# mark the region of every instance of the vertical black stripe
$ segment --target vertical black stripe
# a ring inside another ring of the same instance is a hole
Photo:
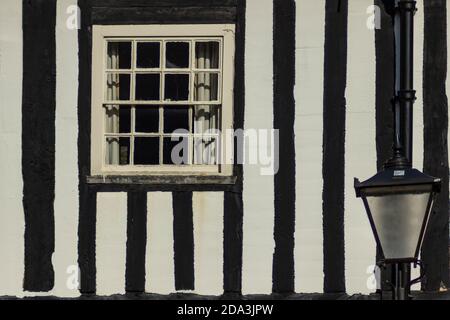
[[[424,40],[423,85],[424,109],[424,172],[431,175],[442,179],[442,189],[436,200],[429,224],[421,256],[425,266],[426,276],[422,284],[423,289],[430,291],[438,290],[442,284],[449,286],[449,263],[448,258],[449,220],[449,173],[447,140],[448,130],[448,102],[446,94],[447,62],[447,27],[446,0],[427,0],[423,2],[425,11]]]
[[[174,229],[174,254],[175,276],[175,290],[194,290],[194,236],[193,232],[194,228],[193,223],[192,196],[192,192],[172,192],[173,197]]]
[[[294,130],[295,110],[294,92],[295,78],[295,0],[274,0],[274,23],[273,36],[274,42],[273,46],[274,50],[273,64],[274,78],[274,128],[279,131],[279,138],[283,145],[283,149],[279,156],[279,169],[274,178],[275,219],[274,230],[275,249],[273,259],[273,293],[291,293],[295,291],[294,274],[294,242],[295,220],[295,138]]]
[[[382,169],[384,164],[392,155],[392,146],[394,134],[393,127],[394,123],[392,106],[391,102],[394,96],[395,82],[395,44],[392,12],[393,6],[389,3],[384,4],[385,0],[375,0],[375,5],[381,8],[381,22],[380,29],[375,29],[376,66],[376,137],[377,159],[377,166],[378,170]]]
[[[224,294],[236,294],[240,295],[242,291],[242,275],[243,231],[243,199],[242,195],[243,175],[243,166],[236,163],[235,158],[234,175],[238,177],[234,191],[228,191],[224,192],[224,263],[223,267],[224,285]],[[245,61],[245,28],[246,0],[239,0],[237,8],[236,37],[235,68],[234,97],[234,129],[244,129],[245,84]],[[235,144],[235,155],[238,147],[243,147]]]
[[[126,292],[145,292],[145,257],[146,251],[147,229],[147,192],[128,192],[127,203],[128,212],[127,223],[127,245],[126,268]]]
[[[79,205],[78,250],[78,261],[80,272],[80,292],[83,294],[93,294],[96,290],[96,252],[95,248],[96,240],[96,202],[97,194],[88,189],[87,186],[83,185],[80,182],[79,193],[80,202]]]
[[[395,94],[395,45],[393,19],[394,2],[387,0],[375,0],[374,4],[378,6],[381,10],[381,22],[380,29],[375,29],[376,67],[376,137],[377,159],[377,169],[382,170],[384,164],[392,155],[392,146],[394,134],[393,124],[394,125],[392,105],[391,101]],[[390,278],[390,268],[381,270],[381,286],[384,292],[391,289],[384,283]],[[377,247],[377,262],[381,257],[381,253]]]
[[[224,270],[224,294],[241,294],[242,288],[242,243],[243,239],[242,235],[243,223],[243,203],[242,192],[225,192],[224,195]]]
[[[24,290],[31,291],[50,291],[54,285],[54,272],[51,259],[54,249],[54,216],[55,172],[55,121],[56,61],[55,33],[56,17],[56,0],[23,0],[23,91],[22,114],[22,163],[23,185],[23,202],[25,217],[25,259]]]
[[[345,95],[346,83],[347,49],[347,34],[348,0],[326,0],[325,40],[324,74],[323,143],[323,211],[324,253],[324,293],[345,292],[345,263],[344,240],[344,185],[345,163],[345,143],[346,103]]]
[[[91,105],[91,29],[90,21],[91,17],[90,0],[78,0],[78,5],[81,11],[81,28],[78,33],[79,47],[79,73],[78,106],[78,124],[79,128],[78,139],[78,158],[79,180],[79,220],[78,235],[79,239],[78,246],[78,260],[80,271],[80,289],[81,293],[86,294],[95,293],[96,287],[95,239],[96,233],[96,195],[95,191],[90,189],[86,183],[86,178],[90,173],[90,159]]]

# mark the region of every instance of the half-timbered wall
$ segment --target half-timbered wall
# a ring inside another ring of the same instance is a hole
[[[391,99],[394,85],[394,34],[391,16],[391,0],[87,0],[1,0],[0,7],[0,194],[0,296],[18,296],[53,295],[63,297],[76,297],[83,293],[105,295],[141,292],[168,294],[176,292],[218,296],[223,294],[322,293],[368,293],[374,291],[372,273],[377,251],[362,203],[354,196],[353,177],[370,177],[389,156],[392,133]],[[105,183],[88,181],[90,166],[92,26],[120,24],[194,24],[225,23],[235,24],[234,128],[279,129],[280,145],[279,170],[275,176],[262,176],[257,165],[234,165],[235,185]],[[447,9],[445,0],[420,0],[416,16],[415,62],[415,86],[418,91],[414,112],[414,166],[443,179],[444,186],[431,219],[429,232],[421,255],[428,273],[422,284],[424,290],[437,290],[443,284],[448,285],[448,170],[447,59]],[[372,4],[380,8],[380,25],[374,30],[367,25],[373,13]]]

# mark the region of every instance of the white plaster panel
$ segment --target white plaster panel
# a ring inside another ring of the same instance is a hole
[[[296,105],[295,131],[296,143],[296,207],[295,242],[295,286],[296,292],[323,292],[323,230],[322,207],[322,192],[323,188],[322,169],[323,113],[323,89],[324,77],[323,72],[324,54],[325,0],[296,0],[296,75],[295,97]]]

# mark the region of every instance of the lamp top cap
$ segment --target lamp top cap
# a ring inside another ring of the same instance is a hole
[[[357,195],[360,196],[360,189],[374,188],[393,187],[430,185],[434,192],[440,192],[441,179],[433,177],[413,168],[396,169],[394,168],[388,168],[379,172],[370,178],[362,182],[355,178],[354,185]]]

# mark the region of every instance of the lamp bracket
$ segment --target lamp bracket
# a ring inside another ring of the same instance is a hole
[[[394,98],[394,103],[399,102],[413,102],[417,100],[416,93],[416,91],[414,90],[399,90]]]

